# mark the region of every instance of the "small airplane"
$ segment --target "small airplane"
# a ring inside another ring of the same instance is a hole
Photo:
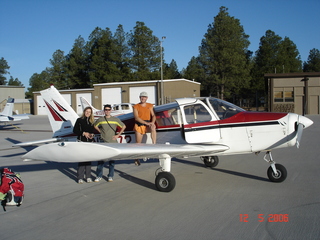
[[[29,117],[27,114],[23,114],[13,115],[14,99],[15,98],[9,98],[7,101],[7,102],[3,111],[1,112],[0,113],[0,122],[1,122],[20,121],[25,119],[29,119]]]
[[[117,116],[133,112],[133,108],[131,107],[135,104],[129,103],[123,103],[119,104],[113,104],[112,107],[113,110],[111,114],[113,116]],[[80,97],[81,105],[82,105],[82,109],[84,109],[87,107],[91,107],[93,110],[95,120],[96,119],[100,117],[103,117],[105,114],[103,110],[99,110],[95,108],[88,102],[86,98],[82,97]]]
[[[156,188],[163,192],[171,192],[176,186],[175,178],[171,173],[171,159],[174,157],[178,158],[199,157],[207,167],[215,167],[219,162],[218,156],[266,152],[263,159],[270,164],[267,173],[269,180],[273,182],[283,182],[287,176],[286,168],[282,165],[275,162],[270,152],[274,149],[295,146],[299,147],[303,130],[313,124],[309,118],[293,113],[250,112],[223,100],[211,97],[189,98],[179,98],[175,102],[155,107],[157,131],[157,144],[151,144],[151,137],[147,133],[146,144],[135,144],[135,137],[133,129],[134,121],[133,113],[118,116],[126,125],[126,131],[118,138],[118,142],[127,144],[107,143],[95,143],[75,142],[67,141],[68,138],[75,137],[71,131],[78,116],[55,88],[52,85],[49,89],[43,90],[41,94],[50,112],[49,119],[54,132],[55,141],[64,139],[63,142],[53,143],[40,146],[21,157],[26,160],[36,160],[62,162],[96,161],[109,159],[116,160],[158,158],[160,165],[155,181]],[[15,145],[26,146],[21,144]]]

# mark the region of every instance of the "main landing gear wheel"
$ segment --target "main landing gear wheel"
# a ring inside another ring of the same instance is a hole
[[[267,173],[269,180],[273,182],[282,182],[286,179],[287,175],[287,173],[286,169],[283,165],[279,164],[275,164],[277,171],[277,176],[274,172],[271,166],[268,168]]]
[[[219,162],[219,158],[216,156],[205,156],[207,157],[202,157],[202,161],[203,160],[206,167],[210,167],[213,168],[217,166]]]
[[[176,184],[174,176],[169,172],[161,172],[156,176],[155,183],[156,187],[159,191],[164,192],[168,192],[172,191],[175,187]]]

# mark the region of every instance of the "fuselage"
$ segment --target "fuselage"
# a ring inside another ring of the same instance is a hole
[[[155,107],[157,131],[157,143],[184,144],[190,143],[195,144],[224,144],[230,148],[219,155],[230,154],[249,153],[253,152],[266,151],[278,148],[294,146],[296,143],[296,127],[298,122],[303,122],[305,128],[311,125],[312,121],[307,118],[294,113],[248,112],[232,104],[222,100],[214,98],[200,98],[196,99],[190,98],[177,99],[177,102]],[[119,117],[127,126],[125,133],[119,138],[119,142],[124,143],[135,143],[135,138],[133,129],[134,123],[133,114],[127,114]],[[147,143],[151,143],[150,135],[147,134],[144,141]]]

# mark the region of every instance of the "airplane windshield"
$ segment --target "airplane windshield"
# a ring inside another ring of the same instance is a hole
[[[209,101],[213,109],[216,113],[220,119],[220,120],[225,119],[231,117],[240,112],[245,111],[245,110],[233,104],[223,100],[214,98],[210,98]]]

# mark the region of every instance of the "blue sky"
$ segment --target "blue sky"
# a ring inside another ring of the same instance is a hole
[[[221,6],[228,7],[229,15],[239,19],[251,43],[248,49],[254,52],[258,49],[261,38],[269,28],[282,38],[287,36],[296,44],[301,56],[301,61],[307,61],[310,49],[316,48],[320,50],[320,33],[319,29],[320,15],[320,0],[314,0],[222,0],[165,0],[159,1],[147,0],[1,0],[0,9],[0,58],[4,57],[10,67],[7,79],[11,76],[20,80],[26,88],[29,87],[29,79],[35,73],[41,73],[46,67],[50,67],[49,61],[56,50],[60,49],[67,54],[71,49],[76,38],[80,35],[86,40],[92,31],[97,27],[104,28],[109,27],[113,33],[119,24],[123,25],[125,31],[129,32],[135,27],[137,21],[141,21],[152,30],[154,35],[160,38],[166,36],[163,46],[165,51],[164,57],[165,63],[170,63],[173,58],[177,63],[179,70],[186,67],[192,56],[197,56],[199,47],[209,24],[213,23],[213,19],[218,13]]]

